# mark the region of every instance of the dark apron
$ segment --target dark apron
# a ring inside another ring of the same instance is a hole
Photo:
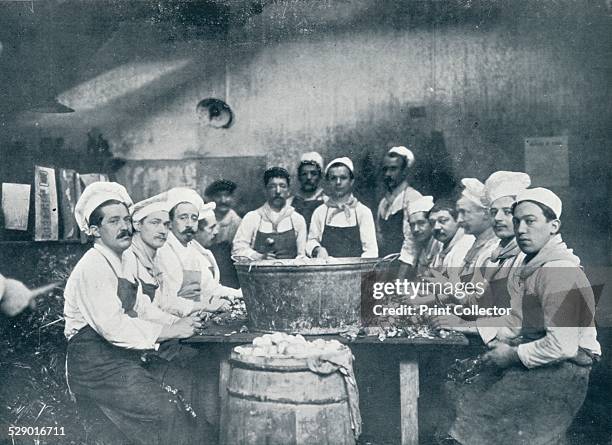
[[[141,287],[142,287],[142,292],[150,298],[151,302],[153,302],[155,297],[156,291],[159,287],[157,284],[148,283],[140,279],[139,279]]]
[[[339,258],[344,257],[360,257],[363,252],[360,234],[359,221],[357,220],[356,225],[348,227],[336,227],[325,224],[320,245],[325,248],[330,256]],[[328,207],[325,217],[325,222],[327,220],[329,209]]]
[[[294,207],[295,211],[302,215],[306,221],[307,229],[309,229],[313,213],[315,209],[324,203],[323,199],[307,200],[299,196],[294,196],[292,203],[292,207]]]
[[[379,218],[379,225],[381,237],[381,242],[379,246],[379,257],[384,257],[391,254],[400,252],[404,241],[403,225],[404,221],[404,211],[403,209],[390,216],[387,220]]]
[[[132,443],[147,445],[214,443],[215,438],[212,426],[204,418],[192,417],[179,397],[164,390],[161,385],[169,385],[173,389],[178,389],[183,399],[195,412],[193,388],[195,377],[189,377],[191,371],[186,368],[182,368],[160,359],[154,362],[142,360],[143,351],[120,348],[111,344],[98,334],[90,326],[86,326],[69,340],[67,350],[67,378],[70,388],[79,400],[94,402],[102,411]]]
[[[232,246],[230,241],[224,241],[211,245],[209,248],[216,260],[219,268],[220,282],[222,285],[235,288],[239,288],[239,284],[236,270],[233,262],[231,258],[231,252]]]
[[[291,219],[292,228],[284,232],[264,233],[259,230],[257,231],[254,246],[254,250],[261,254],[274,253],[278,259],[292,259],[297,257],[297,248],[296,235],[292,220]],[[274,242],[271,246],[267,241],[268,239],[273,240]]]

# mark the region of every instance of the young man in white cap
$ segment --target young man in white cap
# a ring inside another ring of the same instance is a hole
[[[313,151],[302,154],[297,171],[298,180],[300,184],[300,189],[296,194],[288,199],[288,203],[299,213],[304,217],[307,225],[307,230],[310,226],[310,223],[314,210],[324,202],[325,197],[323,188],[319,186],[323,173],[323,157],[318,153]]]
[[[429,211],[434,207],[434,201],[432,196],[425,196],[412,202],[409,207],[408,218],[405,222],[404,232],[410,231],[418,252],[416,263],[416,272],[417,276],[428,275],[428,271],[434,259],[442,249],[443,244],[434,238],[432,228],[428,218]],[[399,259],[400,263],[399,278],[402,279],[407,277],[411,268],[408,261],[405,259],[405,255],[410,258],[412,248],[408,249],[403,246],[401,254]]]
[[[485,204],[485,186],[477,178],[464,178],[461,182],[464,188],[457,203],[458,222],[466,233],[474,236],[475,240],[469,251],[465,255],[463,267],[460,273],[460,277],[463,282],[467,282],[472,281],[475,273],[490,256],[497,245],[498,241],[493,230],[492,223],[488,208]]]
[[[511,274],[508,287],[521,312],[497,320],[495,325],[478,323],[478,333],[490,349],[483,358],[488,365],[468,386],[459,386],[457,390],[457,415],[445,443],[454,443],[475,445],[495,443],[504,444],[564,443],[564,436],[585,398],[591,366],[599,358],[601,351],[594,322],[595,302],[591,286],[580,265],[580,261],[564,243],[559,232],[562,207],[561,200],[547,188],[533,188],[519,193],[513,206],[513,224],[519,247],[525,255],[517,274]]]
[[[354,181],[354,167],[352,161],[346,157],[335,159],[329,163],[325,170],[325,175],[329,185],[329,199],[314,211],[308,236],[307,251],[311,257],[325,258],[330,257],[362,257],[366,258],[378,256],[378,250],[374,220],[371,210],[356,199],[352,194]]]
[[[165,378],[158,369],[145,367],[142,360],[143,353],[157,350],[163,341],[193,336],[201,326],[200,317],[189,317],[167,324],[149,321],[141,318],[143,307],[150,303],[139,290],[140,285],[125,278],[121,259],[122,254],[131,245],[132,227],[128,207],[132,202],[124,187],[113,182],[99,182],[88,185],[75,206],[75,216],[80,229],[94,239],[94,246],[78,262],[67,281],[64,296],[65,335],[68,339],[66,376],[69,386],[78,398],[94,402],[131,442],[142,444],[189,443],[191,434],[197,426],[179,407],[177,398],[162,389],[161,384]]]
[[[160,302],[162,309],[175,314],[183,316],[195,310],[204,309],[210,305],[219,308],[227,307],[227,302],[222,304],[223,297],[233,297],[239,295],[239,290],[219,285],[213,274],[210,258],[202,253],[203,248],[194,239],[198,229],[199,213],[205,206],[203,200],[195,190],[181,187],[168,190],[167,195],[170,223],[170,231],[166,242],[158,251],[158,263],[167,283],[168,289],[164,294],[170,300]]]
[[[289,173],[282,167],[273,167],[265,170],[263,179],[267,201],[262,207],[246,214],[237,232],[233,243],[232,254],[237,257],[247,258],[251,260],[274,259],[290,259],[305,255],[306,236],[307,234],[306,223],[303,216],[296,212],[294,208],[286,202],[289,196],[290,178]]]
[[[416,265],[416,258],[418,251],[415,245],[410,232],[405,233],[403,229],[410,203],[422,197],[420,193],[410,186],[407,179],[409,171],[415,161],[412,151],[402,145],[390,149],[384,157],[382,166],[383,180],[385,187],[385,195],[380,201],[377,212],[376,222],[379,253],[381,257],[402,251],[403,263],[412,266]]]

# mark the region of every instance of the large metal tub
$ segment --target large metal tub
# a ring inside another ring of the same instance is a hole
[[[247,310],[251,330],[268,332],[273,331],[311,335],[339,333],[359,324],[363,275],[374,271],[381,259],[345,258],[333,258],[329,264],[311,264],[297,260],[269,260],[252,263],[235,263]]]

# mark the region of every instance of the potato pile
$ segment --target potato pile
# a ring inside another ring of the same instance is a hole
[[[268,334],[255,338],[252,345],[244,346],[237,346],[234,351],[243,355],[250,355],[260,357],[303,357],[314,356],[339,351],[345,347],[336,340],[329,340],[317,339],[313,341],[308,341],[301,335],[291,335],[278,332],[279,333]]]

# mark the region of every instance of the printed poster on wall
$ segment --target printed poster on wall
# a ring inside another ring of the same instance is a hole
[[[35,230],[34,237],[35,241],[58,240],[58,200],[54,169],[40,166],[35,166]]]
[[[568,136],[559,136],[557,137],[533,137],[525,138],[525,170],[531,177],[532,185],[536,186],[551,187],[551,186],[564,187],[569,186],[569,161]]]
[[[27,184],[2,183],[2,208],[4,219],[4,229],[13,230],[27,231],[28,225],[31,186]]]

